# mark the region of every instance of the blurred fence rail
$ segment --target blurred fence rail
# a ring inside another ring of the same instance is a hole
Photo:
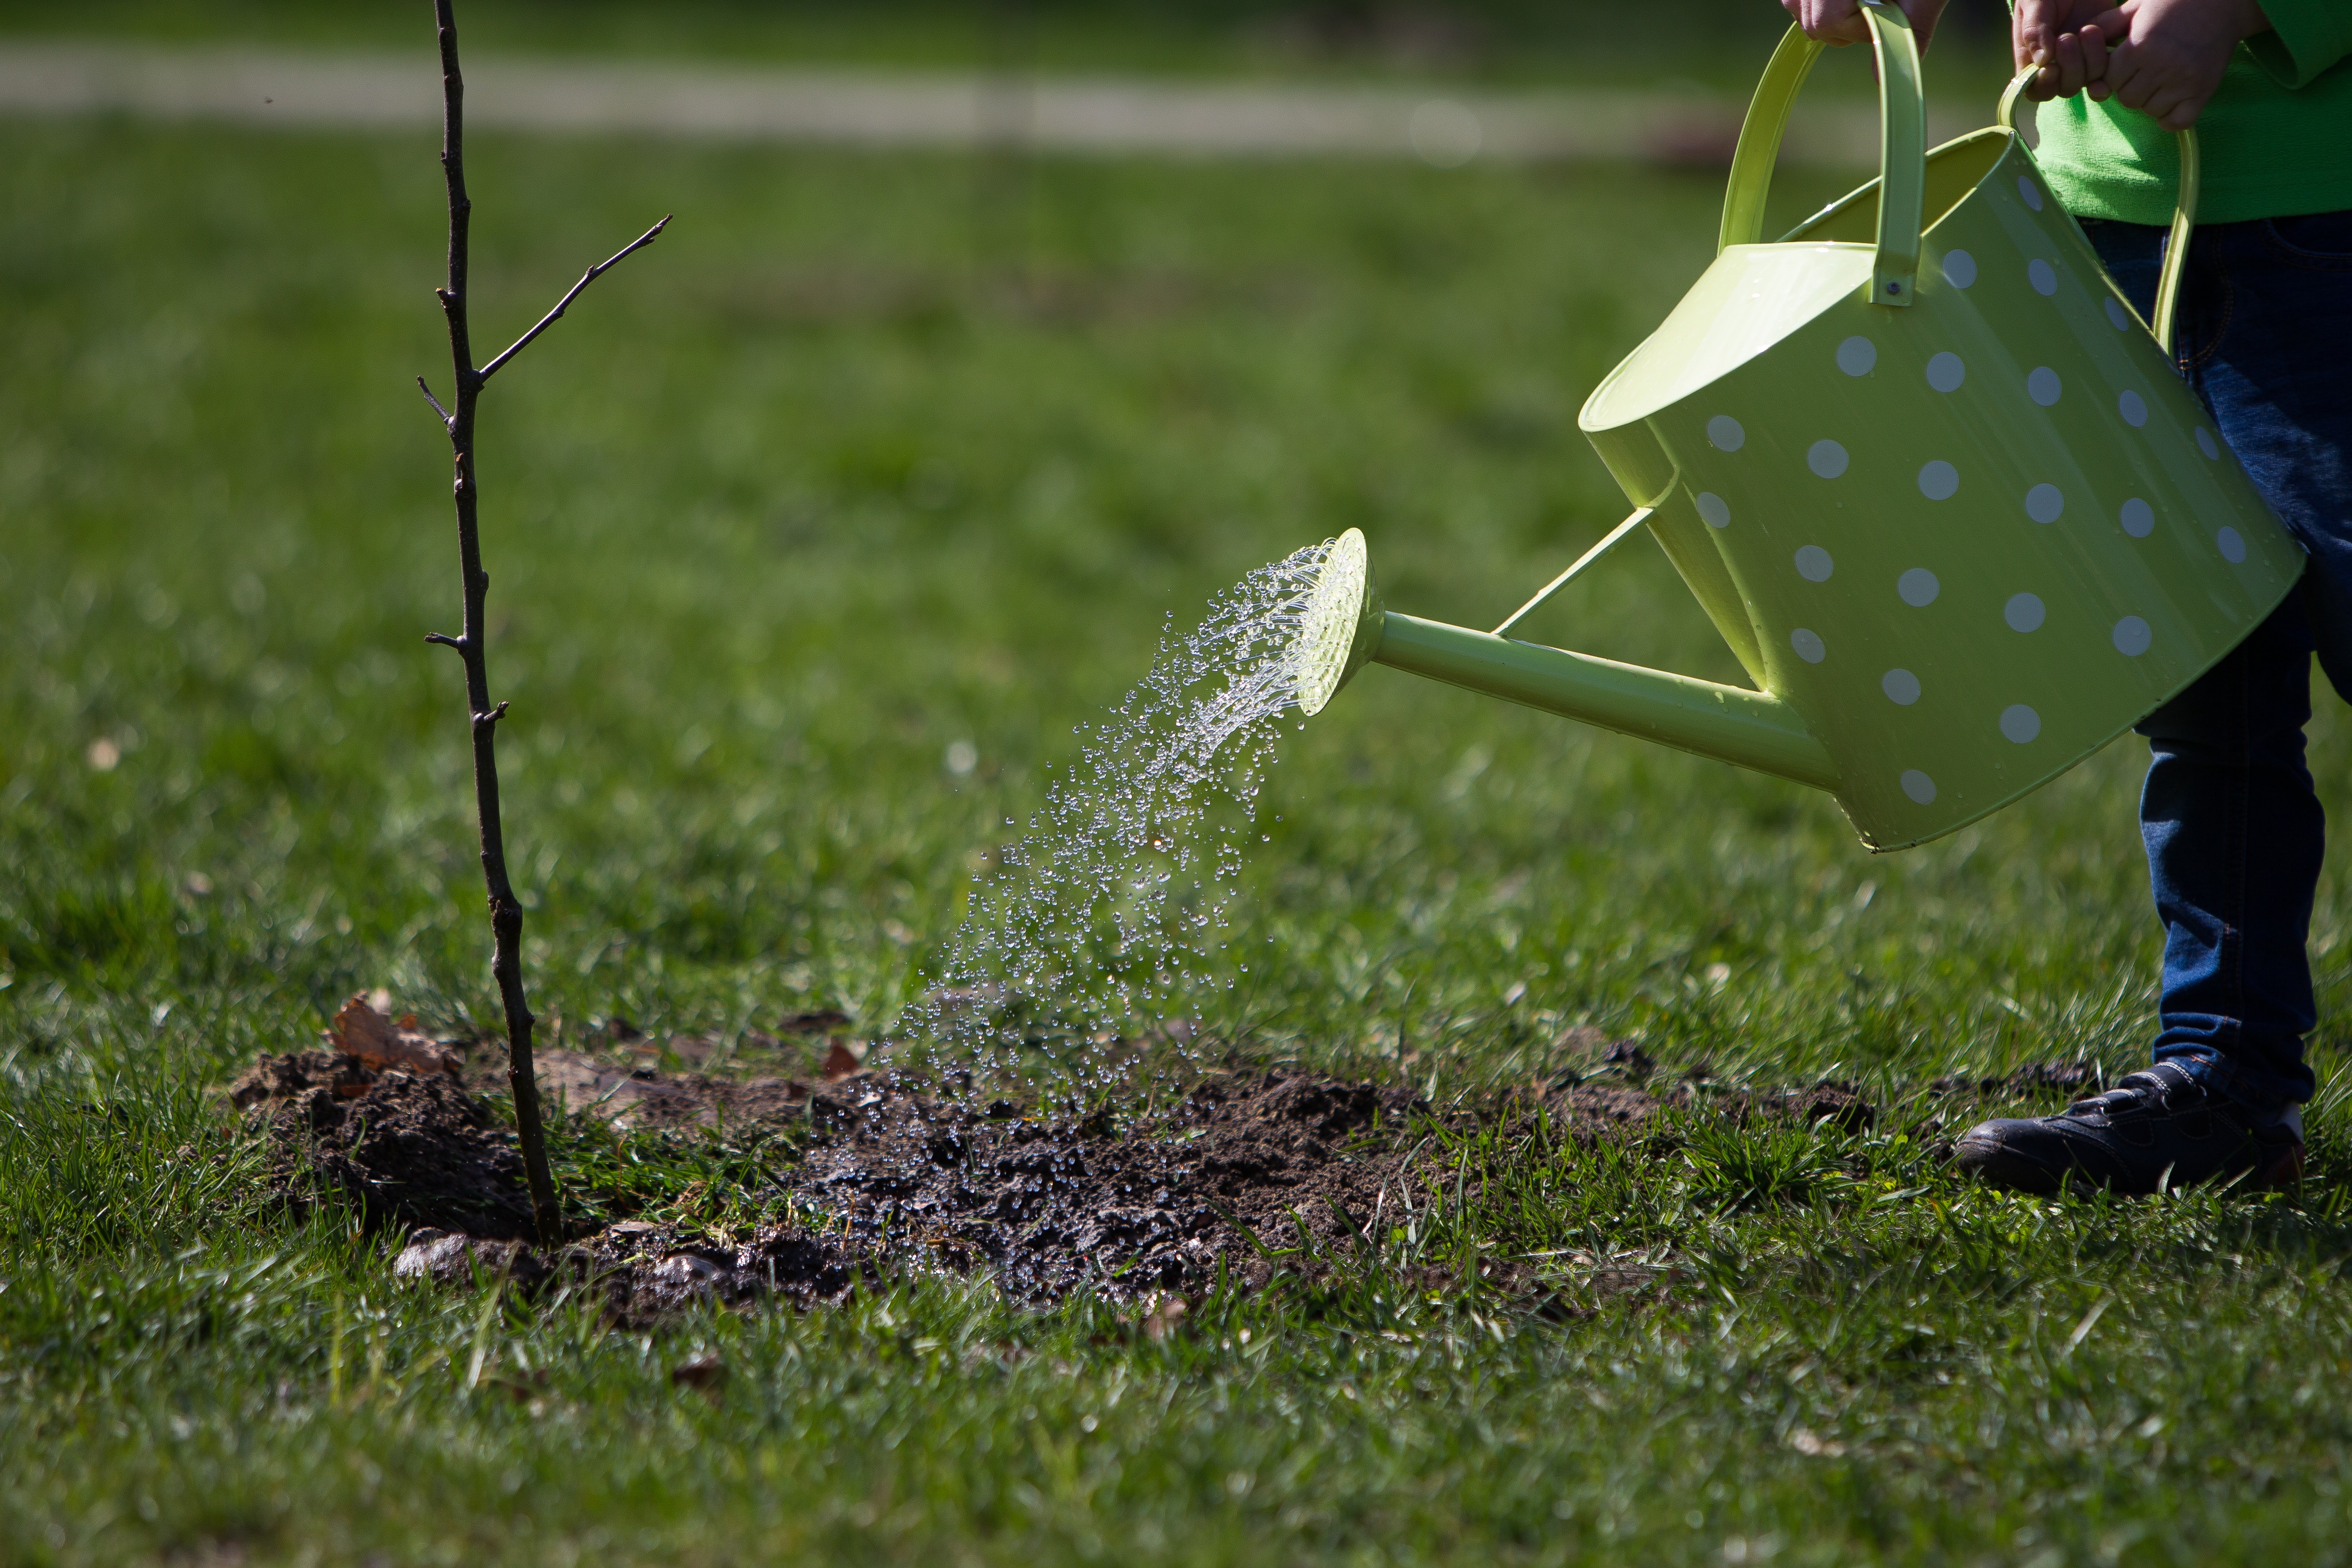
[[[1478,91],[1392,85],[1347,86],[740,68],[484,58],[467,66],[468,123],[553,132],[629,132],[710,140],[914,147],[1007,145],[1082,153],[1254,157],[1342,156],[1415,158],[1444,167],[1484,157],[1508,161],[1609,159],[1700,164],[1727,163],[1743,108],[1738,101],[1674,92],[1549,90]],[[293,128],[436,126],[439,84],[432,55],[333,54],[18,42],[0,45],[0,115],[107,113]],[[1867,103],[1830,100],[1799,108],[1784,154],[1800,163],[1855,166],[1875,164],[1875,110]],[[1931,135],[1939,138],[1969,128],[1980,115],[1931,110]]]

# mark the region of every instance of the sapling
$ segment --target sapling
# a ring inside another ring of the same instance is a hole
[[[533,1016],[529,1009],[520,961],[521,907],[510,885],[504,851],[495,743],[497,726],[509,705],[491,700],[486,661],[485,601],[489,580],[481,564],[475,454],[476,412],[480,393],[495,374],[562,315],[583,290],[604,271],[658,237],[670,219],[667,216],[605,261],[592,267],[548,313],[485,366],[475,367],[467,313],[469,203],[463,167],[463,87],[452,0],[435,0],[443,84],[444,135],[442,153],[448,206],[447,279],[438,290],[451,345],[455,385],[450,405],[443,406],[421,375],[417,384],[445,425],[454,450],[454,500],[462,571],[463,626],[458,637],[432,633],[425,640],[452,647],[462,658],[466,681],[480,848],[493,934],[492,972],[499,989],[507,1031],[510,1085],[539,1240],[550,1246],[562,1238],[559,1205],[546,1155],[541,1110],[532,1064]]]

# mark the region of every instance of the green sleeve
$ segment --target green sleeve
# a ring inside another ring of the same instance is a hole
[[[2282,86],[2292,89],[2305,87],[2352,54],[2352,0],[2263,0],[2263,8],[2273,29],[2245,40],[2253,58]]]

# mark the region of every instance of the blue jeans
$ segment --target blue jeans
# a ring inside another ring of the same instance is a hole
[[[2215,1091],[2265,1120],[2311,1097],[2315,1082],[2304,1058],[2303,1037],[2317,1022],[2305,945],[2325,837],[2324,815],[2305,763],[2303,728],[2310,716],[2309,664],[2314,652],[2339,694],[2352,700],[2352,211],[2213,226],[2195,232],[2182,289],[2177,343],[2182,373],[2267,500],[2312,557],[2301,587],[2222,662],[2138,726],[2153,751],[2140,813],[2155,900],[2166,934],[2157,1060],[2179,1062]],[[2166,231],[2091,220],[2083,225],[2119,284],[2149,318]]]

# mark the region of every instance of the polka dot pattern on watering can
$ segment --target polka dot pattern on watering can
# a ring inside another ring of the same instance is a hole
[[[1835,357],[1839,369],[1849,377],[1859,377],[1868,374],[1874,366],[1877,355],[1875,345],[1868,337],[1855,335],[1844,339],[1837,348]]]
[[[1826,479],[1835,479],[1843,476],[1847,470],[1850,459],[1846,448],[1835,440],[1824,439],[1815,442],[1809,449],[1807,455],[1808,467],[1815,475]]]
[[[2029,175],[2019,175],[2017,183],[2020,197],[2030,209],[2038,213],[2043,210],[2044,202],[2041,191]]]
[[[2016,744],[2025,744],[2036,739],[2041,731],[2042,722],[2035,710],[2026,704],[2015,704],[2005,709],[2000,716],[1999,726],[2005,738]]]
[[[2054,405],[2061,398],[2063,392],[2063,381],[2053,368],[2041,365],[2029,374],[2026,384],[2029,397],[2037,405],[2045,407]]]
[[[1964,249],[1956,249],[1946,253],[1942,262],[1941,269],[1946,281],[1957,289],[1966,289],[1975,282],[1978,275],[1977,264],[1971,254]]]
[[[1739,421],[1727,415],[1718,415],[1707,420],[1706,432],[1710,443],[1724,452],[1735,452],[1741,448],[1745,441],[1745,431]]]
[[[2125,423],[2136,428],[2143,426],[2147,423],[2148,412],[2145,400],[2136,391],[2125,390],[2118,397],[2118,411]]]
[[[1905,603],[1914,607],[1924,607],[1933,603],[1940,594],[1940,583],[1934,573],[1925,568],[1916,567],[1902,573],[1896,584],[1898,595]]]
[[[1722,498],[1713,492],[1702,491],[1695,498],[1696,510],[1704,521],[1713,528],[1721,529],[1728,526],[1731,520],[1728,505]]]
[[[1798,549],[1793,559],[1795,568],[1800,576],[1810,582],[1822,583],[1829,580],[1834,569],[1833,560],[1827,551],[1818,546],[1809,545]]]
[[[1825,643],[1818,634],[1808,628],[1799,627],[1791,632],[1790,641],[1792,649],[1800,658],[1810,664],[1821,664],[1826,654]]]
[[[1916,676],[1906,668],[1896,668],[1885,671],[1881,681],[1882,690],[1888,699],[1898,706],[1909,706],[1917,702],[1921,695],[1921,685]]]
[[[2046,617],[2046,605],[2039,596],[2030,592],[2021,592],[2010,597],[2004,607],[2004,619],[2007,626],[2015,632],[2025,634],[2036,631],[2043,625]]]
[[[2221,455],[2220,447],[2212,433],[2206,427],[2200,425],[2194,430],[2194,437],[2200,451],[2210,460],[2218,460]]]
[[[2155,525],[2155,516],[2151,505],[2143,499],[2135,497],[2126,500],[2120,510],[2119,520],[2123,531],[2132,538],[2146,538],[2152,532]]]
[[[2137,616],[2126,616],[2117,622],[2112,631],[2112,641],[2116,649],[2126,657],[2136,658],[2147,652],[2152,644],[2152,629],[2146,620]]]
[[[2214,534],[2216,546],[2224,560],[2233,565],[2242,564],[2245,560],[2248,552],[2244,539],[2233,527],[2224,526]]]
[[[2043,483],[2031,487],[2025,498],[2024,504],[2027,514],[2036,523],[2047,525],[2057,521],[2063,511],[2064,500],[2063,492],[2054,485]]]
[[[1926,368],[1926,378],[1932,390],[1948,395],[1958,390],[1966,378],[1965,363],[1958,354],[1948,352],[1940,352],[1929,359]]]
[[[2035,291],[2046,297],[2054,296],[2057,287],[2057,274],[2048,260],[2037,258],[2031,260],[2027,268],[2029,282]]]
[[[1922,805],[1933,804],[1937,794],[1936,784],[1929,775],[1918,769],[1904,770],[1899,778],[1900,786],[1906,796],[1916,803]]]
[[[1957,468],[1948,462],[1938,459],[1930,461],[1920,469],[1917,479],[1918,489],[1928,500],[1940,501],[1950,499],[1958,489],[1958,478]]]
[[[2105,315],[2116,331],[2127,331],[2133,323],[2130,314],[2122,301],[2110,295],[2105,301]]]

